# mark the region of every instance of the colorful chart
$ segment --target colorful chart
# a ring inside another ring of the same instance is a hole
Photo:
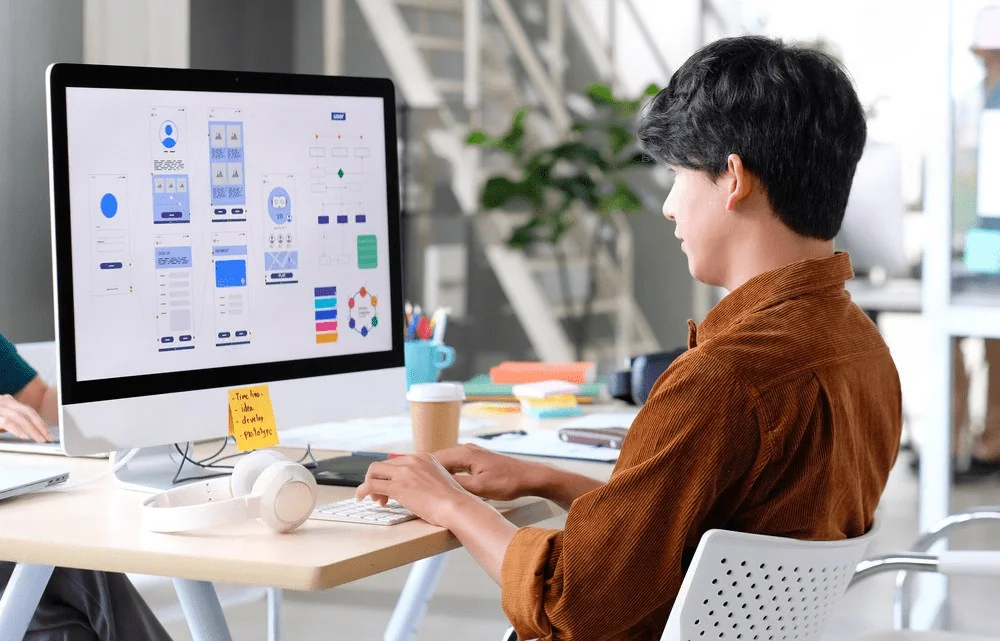
[[[349,313],[349,327],[363,337],[367,337],[379,324],[377,313],[378,298],[362,286],[348,301]]]
[[[334,343],[338,340],[337,299],[337,290],[336,286],[314,288],[314,318],[317,344]]]

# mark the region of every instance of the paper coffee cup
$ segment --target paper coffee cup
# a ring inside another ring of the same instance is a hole
[[[457,445],[462,404],[465,397],[462,385],[453,383],[413,384],[407,394],[412,425],[413,447],[415,452],[431,452]]]

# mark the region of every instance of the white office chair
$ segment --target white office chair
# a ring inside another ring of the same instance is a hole
[[[879,572],[930,571],[948,575],[981,576],[1000,576],[1000,552],[947,552],[937,557],[919,554],[885,556],[862,561],[876,528],[861,537],[840,541],[805,541],[716,530],[706,532],[702,538],[683,581],[660,641],[815,641],[822,637],[835,605],[850,586]],[[983,638],[937,632],[917,632],[894,630],[865,637],[866,641],[987,641]],[[518,641],[512,627],[502,636],[502,641]]]

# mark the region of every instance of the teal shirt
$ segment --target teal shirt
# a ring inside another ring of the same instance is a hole
[[[0,395],[17,395],[31,381],[37,376],[37,372],[19,355],[14,345],[0,333]]]

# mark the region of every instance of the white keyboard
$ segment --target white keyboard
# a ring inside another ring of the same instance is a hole
[[[348,499],[316,507],[311,515],[311,519],[378,525],[393,525],[418,518],[413,513],[391,500],[384,508],[367,497],[362,500]]]

